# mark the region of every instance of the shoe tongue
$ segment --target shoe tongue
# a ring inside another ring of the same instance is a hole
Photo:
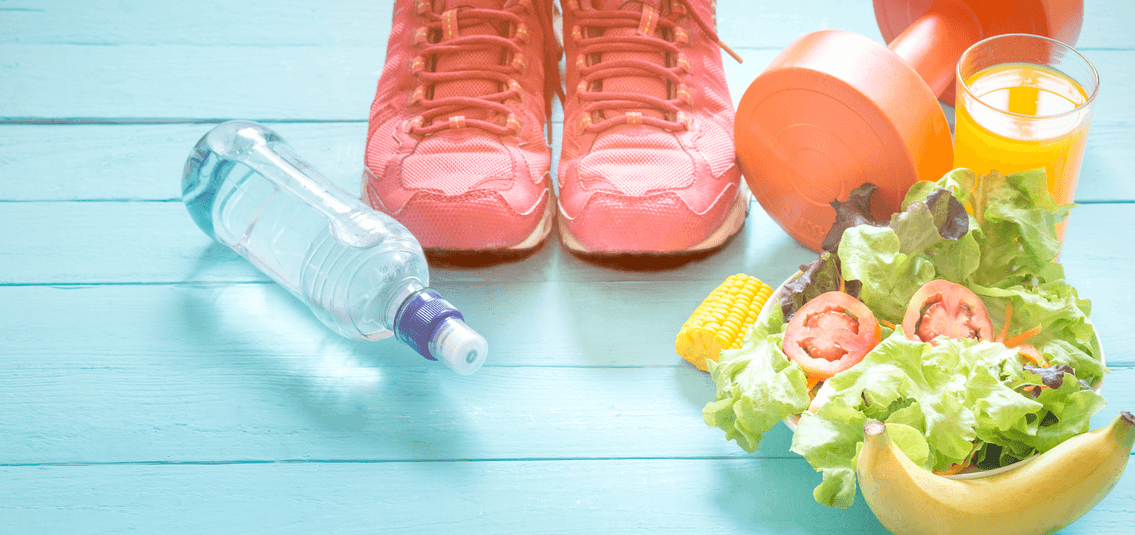
[[[667,81],[657,76],[644,72],[643,76],[630,75],[610,77],[603,79],[603,91],[643,94],[653,96],[664,100],[669,99]],[[658,0],[633,1],[623,0],[593,0],[592,5],[597,10],[630,12],[641,14],[645,4],[655,9],[657,17]],[[634,59],[649,62],[665,67],[664,52],[660,49],[657,53],[645,52],[607,52],[601,54],[600,61]],[[621,109],[607,108],[607,115],[629,112],[641,112],[644,117],[664,118],[663,114],[655,108],[631,108]],[[604,36],[637,36],[637,24],[636,26],[605,29]],[[652,36],[659,37],[658,32],[656,28]]]
[[[464,51],[439,55],[436,65],[436,72],[446,72],[483,69],[485,65],[493,64],[498,65],[503,64],[507,57],[501,46],[486,46],[470,47]],[[476,97],[499,92],[502,87],[495,81],[472,77],[464,80],[435,83],[433,90],[433,98],[438,99],[450,97]],[[460,9],[457,13],[457,36],[463,37],[477,35],[495,35],[507,37],[509,29],[507,23],[500,21],[486,22],[470,25],[462,21],[462,13],[468,9]],[[438,13],[460,8],[503,9],[504,0],[435,0],[434,5]],[[448,115],[436,117],[433,122],[446,121],[448,117],[462,115],[469,119],[490,120],[491,111],[480,108],[465,108]],[[442,43],[446,42],[443,35]]]

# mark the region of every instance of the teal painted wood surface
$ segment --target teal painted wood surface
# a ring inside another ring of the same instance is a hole
[[[424,361],[394,341],[355,343],[329,332],[300,304],[229,250],[211,243],[192,223],[180,203],[179,178],[188,150],[217,121],[236,117],[268,121],[317,167],[347,190],[358,191],[367,111],[383,60],[391,1],[169,1],[0,1],[0,304],[0,533],[545,533],[886,533],[861,500],[845,511],[818,506],[810,495],[820,476],[788,448],[792,434],[781,425],[750,455],[701,422],[701,407],[713,397],[714,382],[673,353],[673,335],[699,301],[728,275],[742,271],[777,284],[814,256],[796,244],[753,202],[744,233],[715,255],[664,269],[637,271],[585,262],[565,252],[556,238],[524,260],[477,267],[434,264],[433,280],[489,339],[493,353],[482,371],[464,378]],[[1135,409],[1135,238],[1135,106],[1135,4],[1126,0],[1087,0],[1079,48],[1095,63],[1102,83],[1063,259],[1070,281],[1089,299],[1112,373],[1103,386],[1110,405],[1092,423],[1100,427],[1119,409]],[[805,32],[837,27],[881,39],[867,0],[804,0],[797,2],[719,2],[720,33],[747,61],[724,62],[734,102],[778,51]],[[1129,535],[1135,518],[1135,475],[1129,473],[1098,507],[1060,533]]]

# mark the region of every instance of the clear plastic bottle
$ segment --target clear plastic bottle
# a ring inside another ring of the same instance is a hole
[[[247,121],[230,121],[217,126],[200,139],[186,163],[182,178],[183,200],[194,221],[205,233],[236,251],[307,304],[322,322],[345,337],[375,341],[393,335],[430,360],[440,360],[461,375],[471,374],[479,368],[487,356],[487,341],[465,323],[461,313],[429,287],[428,265],[418,242],[408,230],[393,219],[364,205],[359,199],[332,184],[315,169],[303,161],[277,133],[259,124]]]

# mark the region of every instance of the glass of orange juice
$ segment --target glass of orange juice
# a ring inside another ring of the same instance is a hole
[[[1072,203],[1084,152],[1094,99],[1098,89],[1098,76],[1090,62],[1075,49],[1056,40],[1033,35],[1010,34],[988,38],[973,45],[961,55],[957,69],[954,167],[972,168],[979,176],[996,170],[1004,174],[1044,167],[1047,174],[1048,186],[1058,204]],[[1058,236],[1063,239],[1065,221],[1057,225]]]

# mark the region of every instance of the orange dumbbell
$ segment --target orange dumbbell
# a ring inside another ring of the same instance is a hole
[[[846,199],[849,192],[866,181],[879,186],[871,201],[876,219],[885,219],[898,210],[908,188],[917,180],[936,180],[952,168],[953,150],[950,129],[938,99],[952,105],[957,60],[969,46],[986,37],[1008,33],[1038,34],[1073,44],[1080,33],[1083,0],[874,0],[875,15],[888,47],[853,32],[828,30],[807,34],[787,46],[751,84],[740,101],[735,120],[735,140],[739,161],[751,190],[768,214],[794,239],[817,252],[836,215],[829,202]]]

